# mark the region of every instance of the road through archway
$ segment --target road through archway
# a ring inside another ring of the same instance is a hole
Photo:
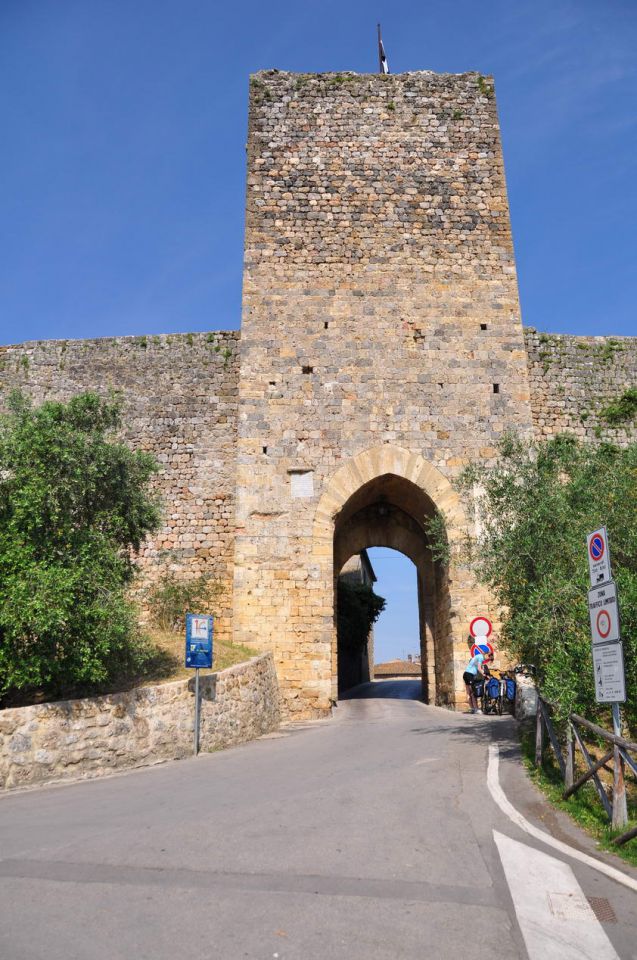
[[[334,569],[336,577],[350,557],[370,547],[386,547],[401,552],[413,562],[416,568],[419,617],[419,632],[422,673],[422,697],[426,702],[437,703],[437,688],[445,685],[438,671],[452,659],[451,631],[449,621],[450,604],[446,568],[434,559],[427,533],[427,524],[435,512],[434,504],[424,491],[411,481],[388,472],[364,484],[346,501],[336,518],[334,533]],[[348,655],[348,649],[336,637],[336,673],[343,675],[342,659]]]

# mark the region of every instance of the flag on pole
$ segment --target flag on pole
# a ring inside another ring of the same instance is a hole
[[[378,39],[379,71],[380,72],[386,75],[390,73],[387,59],[382,40],[380,23],[377,25]]]

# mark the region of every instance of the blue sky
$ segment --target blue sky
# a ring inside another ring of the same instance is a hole
[[[382,663],[397,657],[404,659],[408,654],[419,655],[420,651],[419,632],[419,620],[417,598],[417,574],[415,565],[408,558],[397,551],[385,548],[371,548],[367,552],[377,578],[374,588],[375,592],[387,600],[387,605],[376,624],[374,630],[374,658],[376,663]]]
[[[455,72],[474,69],[495,74],[525,324],[558,332],[635,334],[635,227],[637,207],[634,172],[637,149],[637,3],[633,0],[435,0],[425,2],[284,2],[223,4],[201,0],[3,0],[0,4],[0,76],[3,146],[0,156],[0,341],[233,328],[239,326],[248,73],[265,67],[309,71],[376,70],[375,23],[380,18],[391,70],[426,69]]]
[[[391,72],[420,69],[454,72],[473,70],[494,74],[500,114],[524,323],[553,332],[636,335],[637,119],[637,0],[391,0],[321,0],[320,4],[287,0],[225,4],[200,0],[0,0],[0,91],[3,143],[0,162],[0,343],[42,338],[64,338],[237,328],[240,312],[248,74],[261,68],[313,71],[376,70],[375,23],[381,21]],[[415,572],[410,602],[400,593],[409,577],[409,561],[378,560],[379,590],[405,618],[388,629],[399,655],[414,632]]]

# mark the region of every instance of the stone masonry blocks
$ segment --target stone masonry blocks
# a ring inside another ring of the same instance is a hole
[[[0,711],[0,788],[18,787],[53,781],[90,778],[119,770],[185,757],[193,753],[194,679],[138,688],[124,693],[11,709]],[[280,722],[278,687],[272,657],[265,655],[220,672],[201,675],[201,751],[211,751],[252,739],[275,730]]]
[[[492,81],[474,74],[298,75],[267,71],[251,79],[238,447],[241,463],[251,475],[250,486],[238,488],[237,558],[235,565],[235,637],[260,649],[296,648],[299,674],[282,680],[283,709],[301,716],[325,712],[334,693],[326,681],[311,705],[302,695],[317,661],[316,643],[334,632],[332,541],[335,515],[357,491],[384,474],[410,479],[458,525],[464,513],[450,485],[466,463],[492,455],[505,429],[531,435],[528,375],[520,316],[498,124]],[[454,644],[461,644],[476,595],[449,577],[450,600],[437,602],[439,624],[448,621]],[[440,701],[455,704],[458,684],[453,672],[440,664]],[[312,474],[311,494],[293,499],[288,475],[294,470]],[[259,602],[274,570],[287,569],[265,611]],[[300,583],[291,572],[306,569],[310,555],[318,564],[316,576]],[[291,608],[304,610],[300,621],[280,615]],[[257,543],[258,550],[248,554],[245,546]]]

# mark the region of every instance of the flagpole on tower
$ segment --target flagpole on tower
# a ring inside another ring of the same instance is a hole
[[[388,61],[385,52],[381,34],[381,26],[379,22],[377,25],[378,53],[379,61],[379,73],[387,75],[389,72]]]

